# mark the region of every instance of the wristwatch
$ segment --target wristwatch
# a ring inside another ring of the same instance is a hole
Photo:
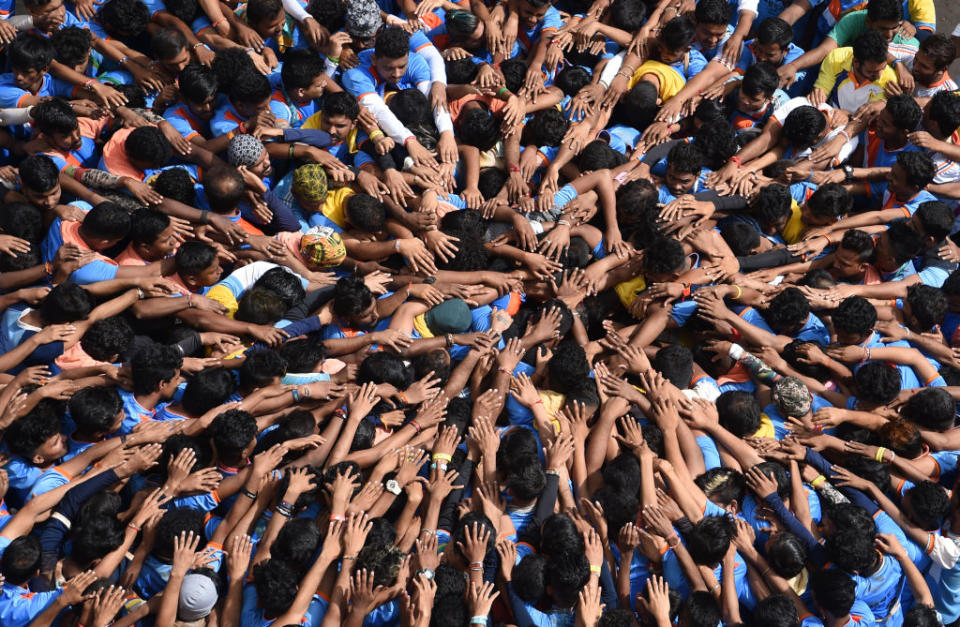
[[[433,580],[435,576],[435,571],[432,569],[426,568],[418,570],[416,574],[420,575],[421,573],[428,580]]]
[[[425,284],[431,285],[435,283],[436,283],[436,277],[431,276],[424,279],[423,282]]]
[[[385,489],[389,492],[396,496],[400,494],[402,490],[400,484],[394,479],[389,479],[385,484]]]
[[[841,168],[845,176],[845,182],[850,182],[854,179],[853,174],[853,167],[849,165],[845,165]]]

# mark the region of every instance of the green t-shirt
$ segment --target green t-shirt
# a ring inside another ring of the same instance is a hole
[[[866,10],[851,12],[840,19],[829,32],[828,37],[836,41],[839,47],[843,47],[852,46],[855,39],[861,34],[868,30],[865,24],[867,14]],[[893,39],[892,44],[919,47],[919,41],[915,38],[904,38],[898,33]]]

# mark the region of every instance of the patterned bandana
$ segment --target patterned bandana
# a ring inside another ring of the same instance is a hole
[[[265,148],[261,141],[253,136],[246,134],[242,134],[233,138],[229,144],[227,151],[227,159],[230,164],[236,166],[245,166],[249,167],[255,165],[260,158]]]
[[[327,178],[324,168],[319,164],[307,164],[296,169],[293,179],[292,190],[299,196],[311,202],[323,202],[327,195],[327,191],[328,187]]]
[[[311,228],[301,237],[299,250],[301,256],[308,266],[325,268],[338,266],[346,256],[345,245],[340,235],[330,227],[316,226]]]

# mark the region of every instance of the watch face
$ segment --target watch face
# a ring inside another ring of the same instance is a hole
[[[386,482],[385,488],[390,492],[396,495],[400,493],[401,489],[399,484],[396,480],[392,479]]]

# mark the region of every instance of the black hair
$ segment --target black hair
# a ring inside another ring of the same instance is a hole
[[[776,44],[782,49],[786,49],[793,40],[793,30],[791,24],[778,17],[771,17],[762,21],[757,28],[757,35],[756,40],[759,45],[769,45]]]
[[[445,21],[447,32],[452,42],[458,42],[470,38],[476,29],[480,22],[477,16],[470,11],[455,9],[445,13]]]
[[[559,146],[567,130],[569,122],[557,108],[552,107],[536,113],[530,121],[524,126],[522,142],[538,146]]]
[[[675,239],[665,237],[658,240],[647,247],[643,262],[644,269],[648,272],[659,274],[669,274],[677,272],[683,267],[686,256],[682,245]]]
[[[856,585],[849,575],[837,569],[817,570],[811,574],[810,583],[816,604],[833,617],[842,617],[848,614],[856,599]]]
[[[640,467],[637,458],[632,454],[621,454],[603,465],[602,474],[604,485],[627,494],[636,494],[640,487]]]
[[[719,416],[720,425],[739,438],[753,436],[761,426],[761,408],[755,396],[747,391],[731,390],[722,393],[716,400],[716,406]]]
[[[547,584],[551,587],[553,595],[561,606],[569,607],[576,603],[577,596],[590,579],[590,564],[584,552],[564,552],[550,557],[547,572]]]
[[[288,371],[296,373],[311,373],[325,357],[326,353],[323,343],[313,338],[305,338],[286,342],[279,347],[279,353],[287,365]]]
[[[868,30],[859,35],[853,42],[853,59],[861,63],[866,62],[882,63],[886,64],[888,44],[884,37],[879,32]]]
[[[527,456],[513,462],[512,467],[506,478],[504,485],[518,501],[527,502],[536,499],[542,492],[546,484],[546,478],[539,460],[536,456]]]
[[[694,22],[685,16],[677,16],[669,21],[661,30],[658,40],[661,43],[670,51],[675,52],[686,50],[694,40],[696,33]]]
[[[128,157],[147,164],[152,168],[159,168],[165,166],[173,156],[173,147],[158,127],[144,126],[133,130],[124,141],[124,148]]]
[[[140,395],[152,394],[161,383],[168,381],[174,378],[182,366],[183,359],[178,349],[174,347],[155,343],[151,343],[144,346],[131,357],[131,374],[134,393]]]
[[[90,236],[106,240],[119,240],[124,238],[128,235],[130,228],[130,214],[116,203],[107,201],[97,205],[87,212],[82,223],[82,230]]]
[[[294,569],[285,562],[274,557],[256,565],[253,569],[253,581],[257,595],[258,603],[264,611],[265,616],[277,616],[290,607],[295,600],[300,579]]]
[[[150,12],[144,4],[138,0],[110,0],[101,6],[97,14],[98,20],[110,30],[121,32],[126,36],[136,37],[145,31],[151,19]]]
[[[492,149],[499,140],[500,121],[487,109],[483,107],[473,107],[464,112],[458,120],[459,128],[458,136],[462,144],[475,147],[482,152]]]
[[[11,68],[17,70],[29,70],[46,71],[54,59],[55,49],[51,41],[46,37],[37,33],[29,32],[19,33],[9,46],[8,51],[8,58]]]
[[[226,213],[234,210],[241,201],[246,190],[245,184],[239,171],[234,167],[224,166],[213,169],[204,174],[203,178],[204,190],[206,198],[211,210],[217,213]]]
[[[152,37],[150,44],[150,50],[153,57],[161,61],[171,60],[178,56],[183,50],[187,49],[188,43],[184,35],[178,30],[171,28],[158,30]]]
[[[784,122],[781,135],[788,145],[792,146],[799,150],[811,147],[816,144],[827,125],[827,121],[825,115],[813,106],[803,105],[790,112]]]
[[[52,289],[40,304],[39,309],[40,316],[46,324],[59,324],[84,320],[93,308],[94,304],[93,299],[89,292],[73,282],[67,281]]]
[[[299,88],[306,89],[314,82],[319,75],[323,73],[324,64],[315,52],[305,49],[293,49],[285,52],[283,65],[281,71],[281,78],[284,86],[288,91]]]
[[[200,104],[215,96],[218,90],[217,76],[213,69],[198,63],[189,63],[181,72],[178,78],[180,96],[191,102]]]
[[[941,135],[947,138],[960,127],[960,96],[950,91],[945,90],[937,93],[931,98],[927,114],[930,120],[938,125]],[[33,118],[37,119],[35,113]]]
[[[263,21],[276,18],[283,8],[280,0],[251,0],[247,6],[246,19],[249,24],[256,24]]]
[[[924,236],[933,238],[935,242],[940,242],[949,235],[952,229],[953,219],[953,210],[944,202],[935,200],[922,203],[918,206],[915,215],[920,223]]]
[[[868,300],[858,296],[850,296],[842,301],[833,313],[832,318],[837,331],[841,331],[862,337],[870,333],[873,329],[877,319],[877,313],[875,308]]]
[[[950,513],[950,498],[945,488],[939,484],[931,481],[921,481],[905,492],[910,496],[911,517],[924,531],[936,531],[941,526],[943,519]]]
[[[368,355],[360,365],[357,372],[357,383],[362,384],[367,382],[382,383],[389,383],[400,389],[405,389],[413,383],[413,374],[402,358],[397,355],[382,351]]]
[[[477,77],[480,67],[469,58],[463,58],[461,59],[451,59],[445,61],[446,72],[449,84],[454,85],[465,85],[473,82]]]
[[[287,372],[287,363],[275,350],[264,348],[250,350],[246,354],[246,358],[239,371],[239,384],[242,389],[248,390],[262,387],[272,382],[275,377],[282,377]]]
[[[841,527],[835,534],[827,538],[825,547],[830,558],[839,568],[850,573],[861,572],[868,569],[874,564],[876,557],[874,546],[874,534],[866,535],[861,534],[851,529]]]
[[[77,391],[70,399],[68,404],[71,418],[76,425],[78,431],[86,435],[102,434],[108,431],[116,421],[119,412],[123,410],[122,401],[116,388],[101,386],[90,386]]]
[[[946,71],[956,58],[956,49],[949,36],[943,33],[936,33],[927,37],[920,43],[919,50],[924,52],[930,59],[937,71]]]
[[[591,77],[589,72],[581,66],[573,65],[565,68],[558,73],[555,79],[555,84],[562,90],[564,94],[571,97],[578,93],[582,88],[591,83]]]
[[[192,376],[185,388],[181,402],[185,410],[190,414],[198,417],[210,410],[226,402],[234,394],[236,387],[236,382],[232,373],[224,368],[208,368]]]
[[[69,134],[78,128],[78,120],[72,109],[71,105],[64,99],[59,97],[55,97],[35,105],[31,111],[32,123],[40,132],[48,135],[54,133]]]
[[[738,149],[735,132],[728,123],[718,121],[714,122],[710,121],[703,124],[696,134],[693,143],[702,156],[703,165],[713,170],[719,169],[732,157],[737,153]]]
[[[114,316],[94,322],[80,340],[81,347],[90,357],[97,361],[106,362],[115,361],[118,356],[122,356],[134,342],[134,331],[129,322],[123,316]]]
[[[932,182],[936,173],[936,168],[931,155],[929,153],[921,151],[909,151],[897,153],[897,164],[904,170],[908,183],[920,189],[923,189]]]
[[[670,149],[667,158],[667,167],[673,169],[675,172],[687,174],[700,174],[703,167],[703,155],[698,145],[686,142],[682,142]]]
[[[732,12],[731,6],[724,0],[701,0],[697,3],[694,14],[697,24],[727,25],[730,21]]]
[[[798,575],[804,568],[808,553],[807,548],[798,536],[789,532],[782,532],[773,536],[771,544],[767,547],[767,558],[772,570],[782,577],[789,579]]]
[[[143,207],[134,212],[131,221],[131,226],[129,234],[132,241],[137,244],[149,245],[155,242],[160,235],[169,227],[170,223],[169,216],[155,209]]]
[[[858,398],[871,403],[882,405],[889,403],[898,395],[901,389],[901,380],[899,371],[896,367],[881,361],[870,361],[859,367],[856,371],[854,377]]]
[[[755,97],[762,94],[766,98],[771,98],[779,86],[779,81],[776,69],[771,63],[761,62],[748,67],[746,71],[740,88],[743,93],[750,96]]]
[[[513,588],[518,597],[527,603],[533,605],[539,602],[546,592],[546,583],[548,558],[542,555],[530,554],[524,556],[514,568],[513,575]]]
[[[746,490],[746,484],[744,476],[739,472],[731,468],[717,467],[708,470],[695,478],[695,483],[702,490],[709,500],[722,506],[726,506],[734,502],[742,505]]]
[[[209,431],[212,440],[222,461],[231,462],[237,460],[244,450],[256,436],[258,432],[256,421],[252,415],[243,410],[231,409],[216,416],[210,426]]]
[[[345,91],[328,94],[324,96],[324,115],[328,117],[339,115],[346,117],[351,120],[355,121],[359,115],[359,106],[355,98]]]
[[[92,44],[92,38],[89,29],[76,26],[70,26],[54,31],[49,40],[54,46],[56,60],[72,68],[88,60]]]
[[[218,75],[218,84],[228,87],[230,98],[233,102],[253,105],[261,103],[271,96],[272,90],[268,79],[254,69],[245,71],[235,77],[229,82],[223,82],[223,78]]]
[[[870,0],[867,4],[867,18],[873,22],[880,21],[898,21],[902,20],[903,14],[901,4],[898,0]]]
[[[405,30],[398,28],[383,28],[376,34],[375,47],[375,56],[381,58],[398,59],[406,56],[409,51],[409,42],[410,36]]]
[[[923,114],[922,110],[913,97],[907,94],[897,94],[887,98],[886,104],[886,108],[894,122],[894,125],[899,129],[906,132],[911,132],[917,129],[921,122]]]
[[[688,388],[692,379],[694,362],[692,352],[685,346],[676,342],[660,349],[652,360],[652,366],[657,370],[670,382],[682,390]]]
[[[201,10],[197,0],[170,0],[164,3],[166,11],[178,18],[186,24],[191,24]]]
[[[691,593],[680,607],[680,623],[693,627],[714,627],[722,621],[722,611],[716,598],[709,592],[702,590],[698,590]]]
[[[256,80],[254,75],[260,75],[253,62],[244,49],[239,48],[228,48],[217,51],[211,67],[216,77],[219,90],[225,93],[229,93],[232,84],[239,81]],[[262,99],[254,101],[259,103]]]
[[[238,308],[234,318],[240,321],[260,325],[272,325],[282,318],[287,309],[282,299],[271,289],[255,286],[245,292],[238,301]]]
[[[760,244],[760,233],[754,228],[745,222],[735,221],[731,221],[725,223],[720,230],[721,236],[736,256],[749,256]]]
[[[921,328],[926,331],[942,323],[948,309],[947,299],[942,291],[932,286],[919,283],[907,287],[907,301],[910,305],[911,313]]]
[[[527,69],[527,63],[519,57],[514,57],[501,62],[500,70],[504,77],[505,86],[513,93],[517,93],[523,86]]]
[[[923,236],[911,228],[906,219],[889,222],[887,231],[881,235],[886,237],[889,243],[889,248],[897,266],[902,265],[920,253],[923,246]]]
[[[282,561],[294,568],[301,577],[309,567],[311,560],[320,544],[320,534],[314,521],[307,518],[296,518],[286,522],[279,532],[275,541],[271,546],[271,557]],[[284,473],[284,478],[288,477],[290,473]]]
[[[300,278],[293,273],[282,267],[276,267],[270,269],[257,280],[254,286],[270,290],[280,297],[284,304],[288,309],[296,307],[305,301],[306,293]]]
[[[23,458],[29,462],[43,444],[61,432],[63,426],[61,418],[51,410],[41,407],[36,407],[25,415],[17,419],[8,427],[4,435],[4,441],[11,452]]]
[[[922,429],[943,432],[953,427],[956,410],[955,402],[947,391],[939,387],[923,389],[909,399],[901,410],[901,417],[912,422]]]
[[[789,187],[776,183],[772,183],[761,188],[752,203],[752,209],[761,224],[772,224],[780,222],[791,210],[792,198]]]
[[[342,317],[357,315],[369,307],[374,298],[368,287],[364,283],[362,278],[354,276],[340,278],[335,285],[333,304],[333,311],[335,315]]]
[[[192,206],[196,204],[196,186],[188,171],[182,167],[171,167],[163,169],[152,181],[152,185],[155,191],[165,197],[170,198],[187,205]]]
[[[693,531],[687,534],[688,548],[691,556],[698,565],[714,566],[720,562],[727,550],[735,532],[732,520],[726,516],[705,516],[695,524]]]
[[[18,170],[22,186],[39,193],[45,193],[54,189],[59,183],[59,169],[49,156],[38,153],[25,158],[19,163]]]
[[[851,229],[845,233],[840,243],[840,247],[846,250],[856,253],[858,261],[862,263],[867,261],[873,256],[875,248],[873,238],[867,233],[858,229]]]
[[[359,192],[351,195],[347,198],[345,212],[350,225],[361,231],[372,233],[382,231],[385,227],[387,215],[387,207],[376,198],[365,193]]]
[[[763,313],[763,317],[775,333],[791,335],[797,332],[806,322],[810,313],[810,306],[805,294],[797,287],[788,287],[773,298]]]
[[[648,14],[647,5],[641,0],[615,0],[610,4],[609,13],[610,23],[618,28],[631,32],[635,31],[642,27]]]
[[[776,593],[769,596],[758,602],[749,621],[750,627],[799,627],[800,621],[798,612],[792,601],[786,594]]]
[[[939,612],[933,607],[921,604],[917,604],[909,610],[905,612],[903,625],[906,627],[941,627],[942,624]]]
[[[175,263],[178,273],[182,275],[198,275],[213,264],[217,257],[216,249],[208,243],[197,240],[189,240],[180,245],[175,256]]]
[[[853,203],[852,195],[841,184],[830,183],[819,186],[806,202],[807,206],[813,214],[817,216],[837,218],[847,213],[852,209]]]
[[[41,547],[39,539],[32,535],[23,535],[12,540],[5,550],[0,561],[0,572],[9,584],[21,586],[27,583],[38,571],[41,560]]]

